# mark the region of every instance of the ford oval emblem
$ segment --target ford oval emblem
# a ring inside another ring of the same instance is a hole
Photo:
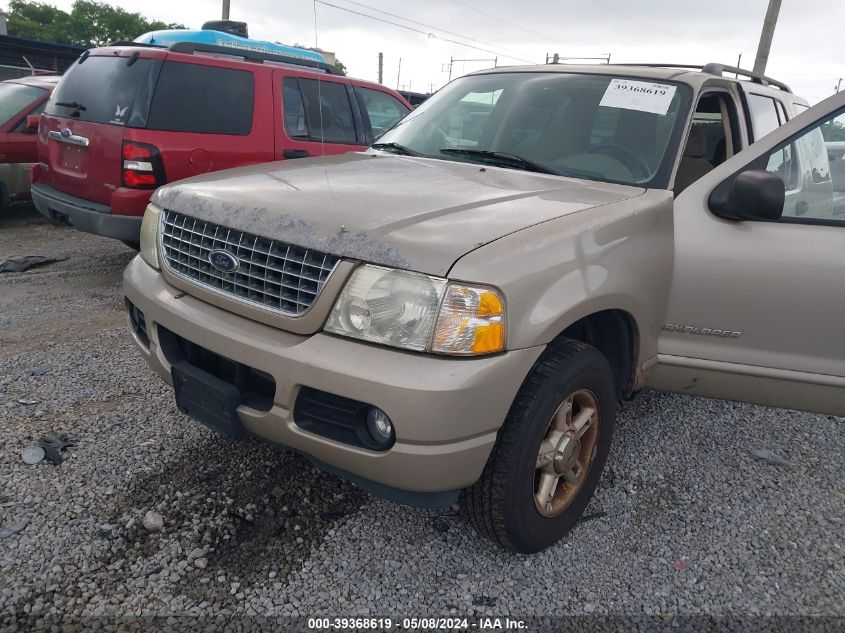
[[[208,258],[209,263],[216,269],[224,273],[232,273],[238,270],[240,262],[236,257],[227,251],[217,249],[219,250],[213,250],[209,253]]]

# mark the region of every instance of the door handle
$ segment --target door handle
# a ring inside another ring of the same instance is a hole
[[[297,149],[285,149],[283,152],[283,157],[287,159],[293,159],[309,157],[310,155],[307,150]]]
[[[83,147],[88,147],[90,142],[88,138],[78,135],[72,134],[69,129],[66,128],[61,131],[57,131],[53,130],[48,132],[48,138],[52,140]]]

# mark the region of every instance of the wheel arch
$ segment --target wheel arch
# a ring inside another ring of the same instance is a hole
[[[595,311],[580,317],[565,327],[553,340],[564,339],[576,340],[590,345],[603,354],[611,366],[614,376],[617,397],[620,401],[629,398],[636,389],[640,339],[637,322],[631,313],[622,309],[611,308]]]

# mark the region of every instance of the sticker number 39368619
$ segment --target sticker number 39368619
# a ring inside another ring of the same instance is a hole
[[[664,84],[622,79],[611,79],[599,105],[607,107],[612,107],[649,112],[665,116],[676,90],[676,86]]]

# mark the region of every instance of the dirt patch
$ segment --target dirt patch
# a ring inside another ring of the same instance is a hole
[[[304,457],[286,449],[252,440],[232,442],[209,434],[192,450],[182,452],[162,470],[132,479],[123,493],[115,498],[109,523],[115,526],[106,537],[113,542],[102,562],[106,567],[124,559],[129,564],[139,562],[154,573],[166,573],[193,551],[201,550],[207,565],[200,570],[190,564],[178,582],[183,592],[199,600],[225,602],[236,599],[228,582],[223,585],[215,581],[219,573],[244,585],[265,582],[281,582],[309,556],[312,548],[322,541],[328,531],[342,523],[347,516],[357,511],[367,498],[367,494],[345,481],[318,470]],[[143,527],[141,518],[148,509],[160,513],[164,520],[164,530],[152,534]],[[207,576],[211,581],[197,582]]]

